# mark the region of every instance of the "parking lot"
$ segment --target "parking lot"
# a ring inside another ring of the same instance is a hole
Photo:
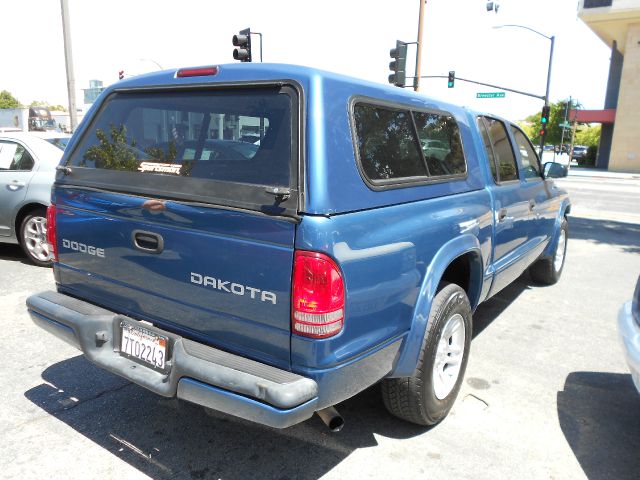
[[[331,434],[317,417],[286,430],[274,430],[221,414],[209,414],[194,405],[160,398],[139,387],[92,366],[77,351],[37,328],[27,316],[24,301],[30,293],[55,287],[50,270],[28,265],[19,248],[0,244],[0,307],[3,314],[1,385],[0,478],[43,479],[128,479],[151,478],[191,479],[302,478],[473,478],[638,479],[640,467],[640,396],[634,388],[617,339],[616,316],[622,303],[630,298],[640,270],[640,184],[630,181],[617,189],[622,197],[609,206],[602,179],[568,179],[561,182],[579,202],[569,223],[570,235],[567,264],[560,283],[550,287],[535,287],[526,275],[477,310],[474,316],[474,338],[464,384],[450,416],[431,430],[398,421],[386,412],[376,386],[337,406],[347,422],[342,432]]]

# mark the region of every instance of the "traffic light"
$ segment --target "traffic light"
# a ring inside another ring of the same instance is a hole
[[[454,87],[455,79],[455,71],[449,71],[448,78],[448,88],[452,88]]]
[[[235,47],[233,53],[233,58],[242,62],[252,62],[251,47],[251,35],[250,28],[246,29],[242,30],[238,34],[233,36],[232,41],[233,46]]]
[[[393,73],[390,74],[388,78],[389,83],[399,87],[404,87],[406,79],[407,44],[397,39],[396,43],[396,47],[390,50],[390,56],[393,60],[389,64],[389,68]]]
[[[124,70],[121,70],[118,72],[119,80],[123,80],[124,78]]]
[[[543,137],[545,136],[549,121],[550,107],[551,106],[545,105],[542,109],[541,119],[540,136]]]

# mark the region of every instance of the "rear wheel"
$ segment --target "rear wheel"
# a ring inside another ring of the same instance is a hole
[[[448,284],[437,293],[433,301],[424,340],[417,367],[411,377],[386,379],[382,384],[383,401],[390,413],[404,420],[421,425],[433,425],[441,421],[447,415],[454,403],[460,388],[468,359],[472,330],[472,315],[470,303],[464,290],[458,285]]]
[[[46,237],[46,209],[42,208],[31,210],[24,218],[20,226],[20,245],[30,261],[36,265],[47,267],[51,265],[52,261],[50,255]]]
[[[539,259],[529,269],[530,275],[535,282],[546,285],[552,285],[558,282],[561,276],[566,257],[566,253],[568,236],[568,221],[563,217],[559,234],[558,241],[554,255],[550,258]]]

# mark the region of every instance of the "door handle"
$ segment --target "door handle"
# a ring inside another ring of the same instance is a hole
[[[500,222],[504,221],[507,215],[507,209],[505,208],[500,208],[498,212],[498,221]]]
[[[8,185],[9,189],[13,190],[14,191],[26,186],[26,183],[21,181],[16,180],[12,180]]]
[[[534,199],[530,199],[529,202],[529,210],[532,211],[533,211],[536,205],[536,203]]]
[[[161,235],[151,232],[139,230],[134,230],[132,233],[132,240],[134,245],[137,249],[147,253],[162,253],[164,246],[164,242]]]

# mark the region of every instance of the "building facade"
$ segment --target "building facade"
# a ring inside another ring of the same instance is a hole
[[[597,165],[613,171],[640,172],[640,16],[640,0],[580,0],[579,16],[612,50],[607,89],[604,109],[615,109],[615,119],[613,123],[603,125]]]

